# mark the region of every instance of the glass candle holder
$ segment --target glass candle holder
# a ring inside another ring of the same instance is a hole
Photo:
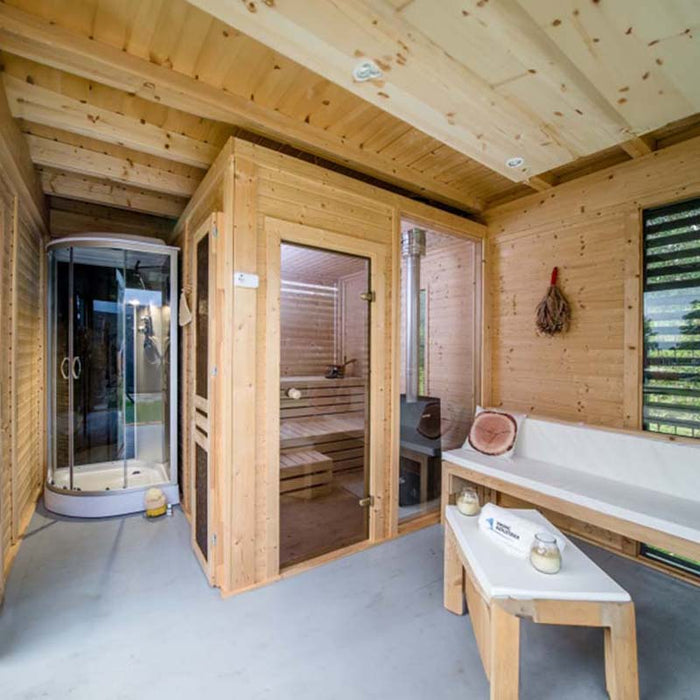
[[[533,542],[530,552],[530,562],[535,569],[543,573],[550,574],[555,574],[561,569],[561,553],[559,549],[555,538],[547,533],[537,533]]]
[[[464,487],[459,492],[456,499],[456,504],[460,513],[467,516],[472,516],[477,515],[480,511],[479,499],[476,490],[471,487]]]

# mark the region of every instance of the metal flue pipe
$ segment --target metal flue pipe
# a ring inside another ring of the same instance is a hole
[[[420,259],[425,253],[425,229],[414,228],[402,233],[402,256],[405,260],[406,327],[406,363],[405,367],[406,389],[406,401],[412,403],[417,401],[419,384],[419,355],[420,333]]]

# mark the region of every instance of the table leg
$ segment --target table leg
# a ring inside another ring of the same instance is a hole
[[[611,700],[638,700],[639,696],[637,656],[636,630],[634,606],[632,602],[625,604],[612,606],[608,609],[609,625],[604,629],[606,684]]]
[[[457,552],[457,545],[454,534],[449,523],[445,523],[444,551],[444,607],[448,610],[459,615],[463,615],[465,611],[463,588],[464,574],[463,567]]]
[[[492,601],[491,607],[490,636],[490,700],[517,700],[519,692],[519,677],[520,619],[504,610],[496,601]]]

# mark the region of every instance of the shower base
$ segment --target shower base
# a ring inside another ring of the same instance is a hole
[[[127,481],[128,487],[124,489],[124,465],[121,461],[93,464],[83,467],[75,467],[73,474],[73,490],[70,489],[70,477],[68,468],[55,470],[52,483],[45,484],[44,499],[46,508],[55,513],[76,517],[103,517],[144,511],[144,491],[153,486],[157,486],[163,490],[169,504],[179,504],[179,495],[177,485],[170,482],[166,465],[129,460],[127,468]]]

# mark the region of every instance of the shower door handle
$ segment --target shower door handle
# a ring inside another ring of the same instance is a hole
[[[72,372],[74,380],[78,380],[82,372],[82,365],[81,361],[79,357],[75,357],[73,361]]]
[[[60,365],[60,371],[62,376],[65,380],[69,380],[69,375],[67,370],[69,362],[70,362],[69,357],[64,357]]]

